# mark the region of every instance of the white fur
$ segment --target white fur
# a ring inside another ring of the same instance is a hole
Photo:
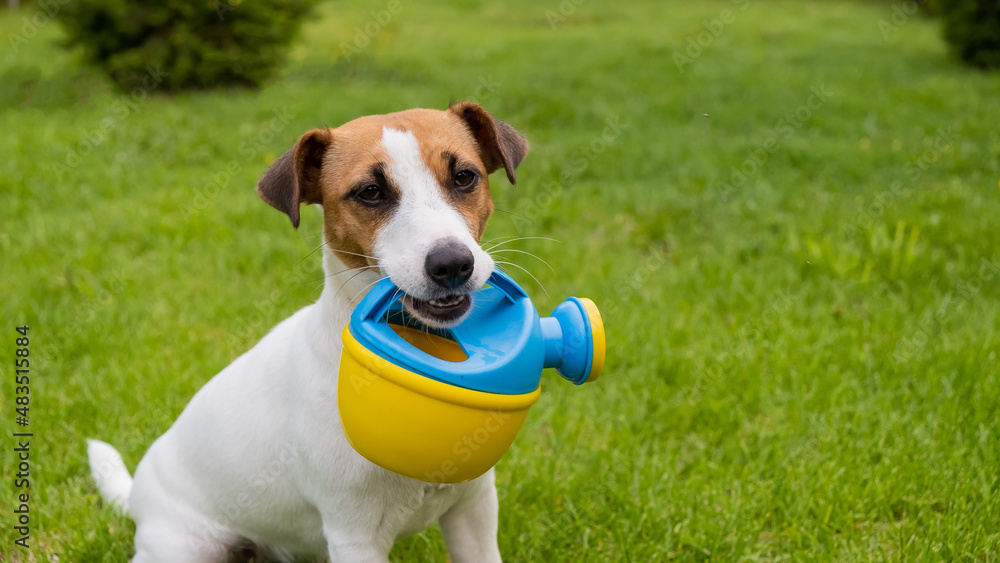
[[[91,441],[88,446],[92,471],[106,502],[126,507],[137,524],[135,563],[205,563],[222,561],[231,545],[245,538],[263,547],[266,557],[288,562],[294,557],[327,557],[334,562],[385,562],[394,540],[419,532],[438,519],[452,562],[500,562],[496,539],[498,506],[492,471],[471,482],[453,485],[430,484],[391,473],[362,458],[347,442],[340,423],[337,402],[337,376],[342,345],[341,333],[357,300],[379,274],[367,271],[342,287],[341,277],[331,275],[346,268],[328,247],[323,249],[324,268],[328,282],[318,302],[304,308],[275,327],[259,343],[215,376],[196,394],[170,429],[154,442],[137,467],[132,483],[118,453],[104,442]],[[476,252],[475,283],[483,285],[493,263],[476,244],[464,219],[444,201],[422,162],[413,135],[385,129],[383,142],[392,159],[392,177],[404,192],[399,209],[379,237],[376,254],[397,285],[418,292],[428,284],[422,278],[424,253],[437,237],[456,236]]]
[[[123,513],[128,514],[128,501],[133,481],[119,453],[110,445],[101,441],[87,439],[88,455],[92,476],[107,501],[115,505],[117,509]]]
[[[477,289],[483,286],[494,268],[494,261],[476,242],[471,232],[472,227],[459,212],[447,202],[437,181],[421,159],[419,146],[413,134],[384,127],[382,143],[391,160],[390,175],[402,193],[397,211],[376,237],[374,254],[382,270],[406,293],[419,299],[430,299],[443,296],[444,291],[427,279],[424,266],[427,253],[437,241],[454,236],[471,250],[475,259],[473,272],[466,286]]]

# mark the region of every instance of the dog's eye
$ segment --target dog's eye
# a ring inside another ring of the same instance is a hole
[[[461,190],[471,190],[474,186],[478,177],[475,172],[468,170],[461,170],[455,174],[454,181],[455,187]]]
[[[382,190],[378,185],[372,184],[373,185],[368,185],[362,188],[355,193],[355,197],[363,203],[370,205],[374,205],[380,203],[384,198],[384,194]]]

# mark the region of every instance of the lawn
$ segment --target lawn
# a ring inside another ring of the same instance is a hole
[[[253,192],[257,177],[306,129],[366,115],[473,98],[524,132],[533,144],[513,187],[494,175],[495,214],[485,237],[543,259],[510,252],[520,267],[511,270],[546,314],[567,295],[591,296],[602,309],[609,339],[608,364],[599,383],[577,388],[551,375],[514,446],[498,467],[501,550],[508,561],[896,560],[997,562],[1000,551],[1000,190],[1000,77],[964,68],[949,56],[934,21],[916,16],[889,27],[893,4],[855,1],[557,2],[454,2],[442,7],[407,3],[371,38],[358,36],[375,19],[361,1],[326,3],[305,28],[282,79],[259,92],[224,90],[168,96],[154,89],[121,96],[59,44],[58,24],[43,22],[22,45],[0,51],[0,252],[3,258],[0,357],[13,364],[17,326],[30,326],[31,551],[14,546],[15,400],[13,368],[0,386],[2,560],[124,563],[131,553],[134,525],[101,505],[86,465],[84,439],[97,436],[118,446],[130,470],[204,383],[281,320],[320,295],[319,213],[307,212],[298,231]],[[444,561],[443,543],[436,528],[396,545],[393,561]],[[0,13],[0,38],[21,34],[36,8]]]

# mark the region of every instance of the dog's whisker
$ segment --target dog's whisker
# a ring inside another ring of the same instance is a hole
[[[494,210],[496,212],[504,213],[518,218],[533,224],[538,224],[538,222],[527,218],[527,217],[517,213],[503,209],[495,207]]]
[[[355,278],[360,275],[364,273],[364,271],[357,272],[349,278],[342,284],[337,288],[336,294],[339,295],[343,288]],[[353,299],[350,300],[353,301]]]
[[[374,256],[363,254],[356,253],[349,251],[341,249],[335,248],[331,245],[331,241],[326,240],[324,239],[318,247],[309,253],[307,257],[324,246],[328,246],[333,252],[338,253],[342,253],[377,260]]]
[[[374,260],[377,260],[377,258],[373,256],[341,250],[334,250],[334,252],[347,254]]]
[[[398,286],[396,290],[393,294],[390,300],[390,304],[395,303],[398,295],[403,292]],[[404,305],[401,309],[401,317],[403,322],[403,326],[406,327],[406,309]]]
[[[320,245],[312,250],[308,253],[298,262],[297,262],[295,266],[299,265],[311,256],[317,251],[321,249],[325,245],[329,243],[325,240],[322,241]]]
[[[523,271],[532,278],[535,282],[543,291],[548,298],[550,296],[542,283],[529,271],[521,266],[515,263],[506,261],[498,261],[498,263],[502,263],[511,266],[515,267]]]
[[[314,254],[317,251],[321,249],[325,246],[328,246],[333,252],[338,253],[336,252],[354,255],[365,258],[369,258],[373,260],[377,260],[375,257],[362,254],[355,253],[348,251],[334,248],[330,245],[330,241],[323,240],[320,245],[312,250],[295,265],[297,266]]]
[[[357,296],[380,281],[387,278],[389,276],[383,276],[379,278],[363,287],[362,289],[355,293],[353,297],[349,300],[353,303]],[[351,279],[352,279],[361,273],[359,271],[359,274],[355,274]]]
[[[310,291],[309,295],[311,295],[318,290],[322,289],[325,285],[325,282],[320,282],[320,284],[315,287]]]
[[[361,288],[359,291],[354,294],[350,301],[352,302],[362,293],[366,290],[382,280],[387,278],[389,276],[383,276],[379,278]]]
[[[500,235],[502,236],[493,237],[480,243],[481,246],[488,244],[494,241],[502,241],[497,244],[505,244],[516,240],[538,238],[546,238],[544,237],[519,237],[511,235]],[[554,239],[546,239],[549,240],[556,240]]]
[[[332,252],[347,254],[367,258],[374,260],[378,260],[376,257],[364,254],[356,253],[340,249],[335,249],[331,248]]]
[[[506,243],[513,240],[517,237],[503,236],[499,237],[495,237],[483,242],[482,245],[488,244],[494,241],[501,241],[494,245],[486,249],[487,251],[498,246]]]
[[[536,255],[532,253],[526,251],[515,249],[502,249],[500,250],[496,250],[491,254],[497,254],[507,252],[514,252],[524,254],[534,258],[538,260],[548,267],[555,275],[556,271],[547,262]]]
[[[377,266],[364,266],[360,267],[352,268],[347,268],[331,274],[324,276],[324,278],[329,278],[334,277],[341,274],[353,271],[360,271],[372,269],[377,269]]]
[[[352,280],[363,272],[357,272],[352,276],[345,281],[338,289],[336,293],[339,295],[340,292],[344,287],[347,284]]]
[[[505,240],[484,250],[487,252],[489,252],[497,247],[517,241],[524,240],[543,240],[555,242],[561,242],[559,240],[547,237],[518,237],[507,240]]]
[[[497,236],[499,237],[494,237],[485,241],[482,241],[481,244],[488,244],[496,240],[507,238],[506,236]]]

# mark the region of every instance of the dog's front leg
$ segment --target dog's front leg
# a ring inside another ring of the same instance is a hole
[[[366,529],[355,526],[343,526],[344,522],[336,520],[326,520],[324,524],[324,535],[327,540],[329,563],[389,563],[388,554],[392,546],[391,542],[380,541],[375,535],[378,530]]]
[[[388,550],[381,548],[373,543],[367,543],[356,541],[337,543],[328,539],[328,554],[330,563],[389,563]]]
[[[439,520],[442,533],[450,559],[454,563],[498,563],[502,561],[497,541],[498,525],[498,500],[494,480],[494,474],[491,470],[486,474],[475,481],[481,486],[466,499],[458,503],[441,516]]]

